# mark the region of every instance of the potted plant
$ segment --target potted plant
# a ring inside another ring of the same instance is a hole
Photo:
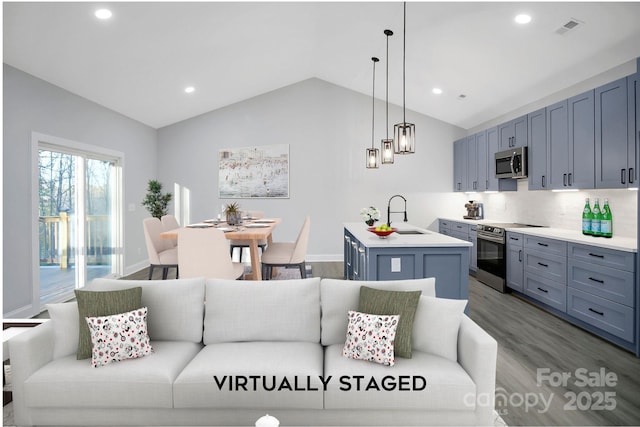
[[[372,226],[380,217],[380,213],[378,209],[376,207],[370,206],[370,207],[361,209],[360,214],[361,218],[364,220],[367,225]]]
[[[226,222],[230,225],[238,225],[241,221],[241,213],[239,204],[237,202],[233,202],[226,205],[224,209],[224,212],[226,216]]]
[[[153,217],[160,218],[168,213],[168,205],[172,198],[172,194],[170,193],[162,194],[162,184],[156,180],[149,180],[148,185],[147,193],[142,203],[142,205],[146,207]]]

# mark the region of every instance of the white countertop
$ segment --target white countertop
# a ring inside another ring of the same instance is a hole
[[[368,226],[364,223],[343,223],[344,227],[356,238],[364,245],[371,248],[376,247],[470,247],[473,243],[466,241],[451,237],[403,222],[393,222],[391,226],[400,230],[407,229],[416,229],[421,231],[425,234],[403,234],[393,233],[386,238],[382,239],[367,230]]]
[[[529,228],[505,228],[507,231],[547,238],[552,238],[569,242],[590,245],[598,247],[629,252],[637,252],[637,241],[635,238],[615,236],[611,238],[596,237],[583,235],[580,230],[573,230],[550,227],[531,227]],[[460,218],[439,218],[444,220],[472,224],[510,224],[514,222],[496,221],[487,219],[477,220],[472,220]]]
[[[610,238],[596,237],[584,235],[579,231],[547,227],[537,227],[533,228],[506,228],[507,231],[547,238],[551,238],[574,243],[590,245],[597,247],[630,252],[637,252],[637,240],[632,238],[616,236]]]

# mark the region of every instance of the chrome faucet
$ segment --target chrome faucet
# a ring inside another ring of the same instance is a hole
[[[388,202],[387,217],[387,225],[391,227],[390,214],[392,213],[404,213],[404,222],[407,222],[407,220],[406,199],[401,195],[398,194],[391,197]],[[404,211],[394,211],[392,212],[390,209],[391,201],[397,197],[401,197],[404,201]]]

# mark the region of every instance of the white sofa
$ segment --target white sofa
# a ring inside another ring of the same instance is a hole
[[[259,282],[192,279],[154,281],[94,280],[86,290],[113,290],[142,286],[142,304],[148,308],[148,332],[154,352],[144,357],[117,362],[95,369],[89,360],[76,360],[78,329],[77,302],[50,306],[52,320],[10,341],[15,421],[17,425],[253,425],[265,412],[280,419],[280,425],[492,425],[493,419],[497,342],[464,314],[446,314],[448,307],[435,297],[435,278],[392,282],[360,282],[312,278],[296,280]],[[341,356],[347,328],[347,311],[358,309],[360,285],[381,289],[422,291],[413,327],[413,354],[411,359],[396,358],[394,367]],[[365,387],[377,383],[380,390]]]

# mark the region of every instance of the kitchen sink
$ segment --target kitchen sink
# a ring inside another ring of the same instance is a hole
[[[396,233],[399,234],[412,235],[416,235],[427,234],[426,232],[418,230],[413,229],[409,229],[405,230],[397,230]]]

